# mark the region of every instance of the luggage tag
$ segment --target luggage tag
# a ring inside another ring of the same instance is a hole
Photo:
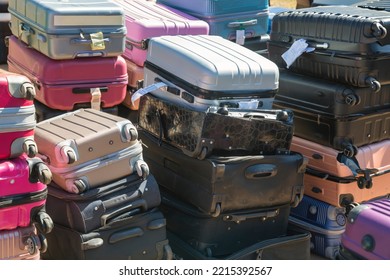
[[[91,108],[100,111],[101,97],[101,93],[100,88],[92,88],[90,89],[91,97]]]
[[[105,48],[105,46],[103,34],[102,32],[96,32],[98,33],[94,33],[90,34],[91,42],[91,49],[94,50],[104,50]]]
[[[281,55],[287,65],[286,66],[287,69],[293,64],[295,60],[305,52],[311,52],[315,50],[315,48],[313,47],[309,47],[309,45],[306,41],[305,39],[299,39],[294,42],[288,50]]]
[[[245,28],[241,27],[243,28],[241,29],[236,30],[236,43],[240,45],[244,45],[245,41]]]
[[[131,99],[132,104],[134,105],[135,102],[144,95],[158,89],[163,87],[167,87],[167,84],[166,84],[162,82],[159,82],[148,86],[147,87],[138,89],[132,96]]]

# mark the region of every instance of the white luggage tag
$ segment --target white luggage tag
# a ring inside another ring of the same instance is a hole
[[[132,104],[133,104],[140,98],[144,95],[158,89],[163,87],[167,87],[167,84],[166,84],[162,82],[158,82],[158,83],[153,84],[143,88],[138,89],[132,96],[131,99]]]
[[[311,52],[315,50],[315,48],[309,46],[305,39],[300,39],[295,41],[287,51],[282,54],[282,58],[283,58],[287,65],[286,67],[288,68],[293,64],[295,60],[305,52]]]
[[[91,108],[100,111],[101,97],[101,93],[100,88],[92,88],[90,89],[91,97]]]

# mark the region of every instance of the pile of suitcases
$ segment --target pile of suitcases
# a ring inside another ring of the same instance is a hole
[[[333,259],[337,257],[341,240],[350,219],[346,217],[349,205],[383,197],[390,193],[388,181],[390,174],[390,156],[389,127],[390,106],[389,81],[387,67],[390,61],[388,23],[390,12],[378,8],[381,2],[374,2],[368,5],[314,7],[277,13],[273,18],[268,47],[269,59],[280,67],[280,87],[273,104],[273,109],[291,109],[294,113],[294,135],[290,149],[301,153],[309,160],[304,178],[305,196],[300,206],[292,210],[291,219],[294,223],[311,230],[314,253]],[[377,244],[385,244],[389,250],[388,242],[378,237]]]
[[[0,70],[0,136],[1,140],[0,153],[0,259],[15,260],[40,259],[41,253],[46,251],[48,245],[45,236],[53,229],[53,221],[45,210],[47,195],[47,184],[53,179],[49,167],[37,156],[38,151],[34,138],[36,124],[35,117],[35,108],[32,100],[35,95],[34,87],[25,76]]]
[[[303,178],[306,162],[301,154],[290,151],[293,129],[293,115],[290,110],[271,109],[274,96],[278,88],[279,71],[276,65],[265,57],[220,36],[210,35],[179,35],[175,36],[162,36],[150,39],[145,64],[144,87],[134,93],[132,100],[140,98],[138,120],[141,141],[145,144],[144,156],[159,185],[162,196],[161,208],[167,220],[168,237],[173,250],[181,259],[203,259],[216,258],[220,259],[293,258],[301,259],[309,258],[309,233],[292,231],[287,227],[291,207],[299,205],[303,195]],[[300,248],[295,256],[288,253],[294,245]]]

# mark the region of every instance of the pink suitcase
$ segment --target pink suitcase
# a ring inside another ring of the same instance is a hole
[[[95,108],[100,107],[106,108],[115,106],[121,104],[125,97],[126,93],[127,79],[127,70],[125,60],[120,56],[110,57],[81,58],[62,60],[54,60],[31,48],[14,36],[10,36],[9,41],[8,70],[13,72],[22,74],[26,76],[34,83],[36,91],[36,99],[50,108],[67,111],[73,110],[76,104],[90,104],[90,106]]]
[[[139,89],[143,87],[144,71],[144,67],[136,64],[132,61],[126,58],[125,59],[127,65],[128,81],[127,93],[125,98],[122,104],[126,106],[128,108],[132,110],[138,110],[139,108],[139,104],[140,100],[138,99],[133,103],[131,100],[131,98],[135,92]]]
[[[356,206],[349,211],[345,231],[341,237],[341,246],[353,254],[357,259],[380,260],[390,260],[390,240],[389,236],[390,230],[390,198],[381,198],[372,201],[366,202]]]
[[[19,227],[15,229],[11,230],[4,230],[0,231],[0,260],[39,260],[41,252],[45,252],[47,248],[47,242],[45,238],[42,234],[38,234],[34,225],[32,225],[25,227]]]
[[[36,124],[35,117],[35,110],[33,100],[35,95],[35,91],[34,87],[29,80],[25,76],[18,74],[9,72],[4,70],[0,70],[0,137],[1,141],[0,150],[0,159],[13,158],[25,153],[31,157],[35,156],[37,153],[37,146],[36,146],[33,138],[34,128]]]
[[[45,206],[47,194],[47,186],[51,181],[51,172],[47,166],[38,158],[29,158],[22,156],[16,158],[3,160],[0,161],[0,230],[10,230],[19,227],[25,227],[35,223],[40,232],[46,233],[50,232],[53,226],[53,222],[45,210]]]
[[[125,17],[127,32],[125,50],[123,56],[131,60],[140,66],[143,66],[147,55],[148,39],[164,35],[205,35],[209,33],[209,25],[204,21],[167,6],[150,1],[140,0],[115,0],[116,3],[123,7],[125,11]]]

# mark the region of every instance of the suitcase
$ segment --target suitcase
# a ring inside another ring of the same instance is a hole
[[[338,255],[341,241],[341,234],[345,231],[346,217],[346,207],[336,207],[324,202],[305,195],[300,203],[297,207],[291,209],[289,220],[290,223],[298,227],[311,233],[311,252],[317,255],[330,259],[336,259]]]
[[[42,234],[37,234],[36,229],[33,225],[23,227],[19,227],[15,229],[9,230],[0,230],[0,260],[39,260],[42,252],[44,252],[47,248],[47,242],[45,238]]]
[[[301,154],[295,153],[284,155],[233,157],[211,157],[201,161],[182,154],[176,149],[164,143],[158,146],[158,140],[146,132],[140,130],[140,139],[145,144],[144,157],[152,173],[161,187],[172,192],[182,200],[193,205],[203,212],[213,216],[217,216],[228,211],[237,211],[243,209],[250,209],[288,204],[294,207],[301,201],[303,194],[303,179],[306,162]]]
[[[20,227],[26,227],[35,224],[40,232],[47,233],[51,231],[53,224],[50,216],[46,213],[45,206],[47,195],[47,184],[50,183],[52,175],[48,167],[38,158],[29,158],[22,156],[12,159],[0,160],[0,231],[5,230],[11,230]]]
[[[221,108],[217,110],[217,108],[203,111],[196,111],[186,107],[166,101],[153,95],[146,95],[141,98],[140,102],[138,123],[139,127],[159,138],[160,142],[165,142],[176,147],[188,156],[196,158],[203,159],[211,155],[257,155],[284,154],[289,152],[293,131],[293,114],[288,110],[273,110]],[[243,137],[243,135],[251,135],[251,137]]]
[[[153,208],[153,209],[143,213],[114,221],[109,223],[105,226],[85,234],[80,233],[75,230],[56,224],[53,231],[47,235],[48,248],[46,252],[41,254],[42,258],[46,260],[171,260],[173,255],[166,234],[166,220],[160,210]]]
[[[295,107],[294,105],[281,103],[275,100],[273,104],[273,108],[278,110],[291,109],[294,115],[294,135],[343,152],[346,156],[351,157],[357,154],[359,148],[365,145],[373,144],[385,140],[389,140],[390,122],[390,110],[379,110],[372,113],[364,114],[355,114],[344,117],[330,116],[310,112],[304,108]]]
[[[14,36],[9,37],[9,46],[8,67],[9,71],[25,75],[33,82],[36,90],[36,100],[53,109],[62,110],[75,110],[75,105],[88,103],[90,107],[99,108],[106,108],[115,106],[119,104],[124,100],[126,94],[127,78],[128,80],[125,60],[121,56],[113,57],[98,57],[86,59],[81,58],[66,60],[53,60],[33,49],[28,46]]]
[[[30,157],[34,157],[37,153],[37,147],[34,141],[34,129],[36,125],[35,114],[35,109],[33,101],[35,94],[34,88],[30,81],[24,76],[9,72],[4,70],[0,70],[0,136],[2,140],[2,145],[0,145],[0,159],[14,158],[23,154],[26,154]]]
[[[2,10],[4,9],[0,10],[0,64],[7,64],[8,47],[6,43],[6,37],[11,35],[12,34],[11,30],[9,26],[9,22],[11,18],[10,14],[9,14],[7,9]]]
[[[180,238],[172,232],[167,231],[168,238],[174,254],[174,259],[185,260],[310,260],[310,232],[301,230],[301,231],[289,229],[285,236],[267,239],[250,245],[247,247],[231,254],[231,255],[220,257],[207,256],[194,248],[188,243]]]
[[[124,52],[125,46],[125,38],[127,30],[124,24],[124,11],[119,5],[107,0],[73,0],[57,2],[40,0],[10,0],[8,9],[11,16],[11,22],[10,26],[12,34],[30,46],[46,56],[56,60],[71,59],[78,57],[94,57],[98,56],[113,57],[120,55]]]
[[[341,243],[343,247],[357,255],[362,259],[375,260],[390,260],[390,243],[388,237],[390,222],[390,198],[382,198],[375,200],[366,202],[356,206],[349,211],[345,231],[341,238]]]
[[[135,215],[146,211],[155,207],[159,206],[161,201],[159,187],[152,173],[144,180],[140,178],[137,174],[132,174],[101,186],[81,194],[71,194],[63,190],[54,183],[48,184],[48,196],[46,204],[47,211],[54,221],[56,223],[82,233],[87,233],[104,226],[112,221],[119,219],[124,215]]]
[[[126,64],[127,64],[128,82],[127,89],[127,93],[124,100],[122,104],[132,110],[138,110],[139,108],[139,99],[138,99],[133,103],[131,99],[134,93],[139,89],[143,87],[144,75],[144,67],[136,64],[132,61],[128,59],[125,58]]]
[[[359,186],[356,178],[346,177],[339,177],[333,176],[327,173],[317,171],[313,169],[307,168],[304,177],[304,194],[337,207],[345,207],[352,203],[358,203],[390,194],[390,188],[388,181],[390,178],[389,170],[385,173],[370,174],[372,182],[368,187]]]
[[[362,113],[369,113],[383,109],[390,109],[390,85],[382,85],[380,92],[374,94],[370,88],[362,88],[349,86],[345,84],[338,83],[323,79],[295,73],[291,71],[280,69],[279,90],[275,97],[275,101],[285,104],[290,104],[302,108],[308,111],[331,116],[345,116]]]
[[[81,109],[39,122],[35,130],[35,140],[39,148],[39,156],[47,163],[53,174],[53,182],[71,193],[81,193],[87,190],[136,172],[141,177],[145,178],[149,173],[148,165],[143,161],[142,145],[138,139],[138,132],[136,128],[129,120],[107,113],[92,109]]]
[[[312,52],[304,53],[296,59],[288,69],[293,72],[319,78],[341,83],[356,87],[370,88],[373,94],[381,92],[381,87],[390,83],[390,76],[386,70],[390,60],[389,51],[371,55],[366,55],[346,53],[328,52],[316,50]],[[270,40],[268,42],[268,58],[281,68],[286,68],[287,65],[282,56],[288,49],[288,45]]]
[[[363,170],[369,170],[376,169],[378,173],[390,171],[390,140],[385,140],[360,147],[357,151],[356,155],[352,158],[348,158],[343,154],[336,150],[306,139],[294,136],[291,145],[291,150],[302,154],[306,158],[308,159],[307,167],[323,172],[325,172],[338,177],[363,177],[364,173]]]
[[[148,49],[148,55],[144,65],[144,88],[134,93],[133,102],[140,96],[149,92],[163,99],[182,104],[193,109],[204,110],[212,106],[229,106],[229,107],[270,109],[275,95],[278,89],[279,75],[279,68],[268,59],[242,46],[218,36],[206,35],[178,35],[176,36],[163,36],[150,39]]]
[[[213,257],[221,257],[232,254],[257,242],[286,235],[290,210],[290,205],[288,204],[278,206],[226,212],[217,217],[206,214],[200,211],[195,207],[168,193],[161,189],[162,200],[160,208],[166,219],[167,223],[167,229],[189,244],[198,251],[206,256]]]
[[[390,43],[390,36],[387,32],[390,28],[390,13],[379,10],[350,6],[343,4],[318,7],[311,7],[303,9],[298,9],[280,13],[274,16],[270,34],[270,41],[278,43],[284,43],[291,46],[298,39],[304,39],[314,48],[338,55],[344,53],[367,55],[371,55],[383,52],[388,52],[389,49],[387,45]]]
[[[205,21],[176,10],[157,3],[154,1],[132,0],[115,0],[115,2],[124,9],[125,17],[125,22],[127,30],[126,41],[126,47],[123,56],[140,66],[143,66],[147,56],[148,42],[150,38],[166,35],[204,35],[209,33],[209,26]]]

